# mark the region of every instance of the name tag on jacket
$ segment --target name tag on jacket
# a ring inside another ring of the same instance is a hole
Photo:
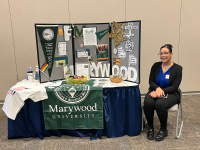
[[[165,79],[169,79],[170,75],[166,75],[165,78]]]

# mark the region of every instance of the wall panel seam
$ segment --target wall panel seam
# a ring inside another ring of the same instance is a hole
[[[15,46],[14,42],[15,43],[14,41],[13,28],[11,16],[10,3],[10,1],[8,0],[9,13],[10,17],[11,28],[12,36],[13,45],[14,55],[15,60],[16,72],[16,76],[18,82],[18,75],[17,66],[16,57]]]
[[[179,58],[180,52],[179,54],[180,48],[180,34],[181,30],[180,32],[181,28],[181,22],[182,8],[182,0],[181,0],[180,11],[180,16],[179,29],[179,33],[178,46],[178,65],[179,63]]]

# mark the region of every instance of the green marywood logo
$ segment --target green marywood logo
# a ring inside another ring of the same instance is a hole
[[[83,37],[83,33],[82,35],[83,31],[82,33],[84,27],[87,27],[87,25],[83,25],[81,28],[81,30],[79,30],[77,26],[74,26],[74,34],[75,38],[82,38]]]
[[[82,102],[88,95],[90,91],[90,87],[89,85],[81,84],[72,85],[66,84],[64,84],[54,89],[54,92],[57,98],[63,102],[69,104],[76,104]]]

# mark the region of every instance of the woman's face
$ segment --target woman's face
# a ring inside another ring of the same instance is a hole
[[[170,61],[172,56],[173,56],[173,53],[170,53],[169,49],[165,47],[161,49],[160,52],[160,57],[161,61],[166,63],[166,62]]]

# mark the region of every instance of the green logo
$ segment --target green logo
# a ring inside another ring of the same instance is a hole
[[[54,89],[54,92],[58,99],[65,103],[70,104],[76,104],[82,102],[88,95],[90,91],[90,86],[88,85],[83,84],[79,84],[73,85],[66,84],[62,85]]]
[[[83,25],[81,29],[81,30],[80,32],[77,26],[74,26],[74,34],[75,38],[82,38],[83,37],[82,33],[83,29],[83,27],[88,27],[85,25]]]

